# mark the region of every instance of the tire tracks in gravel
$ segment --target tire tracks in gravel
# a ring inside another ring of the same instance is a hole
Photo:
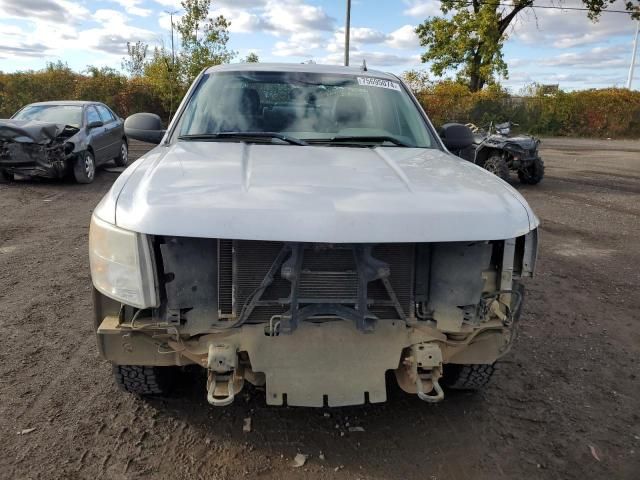
[[[45,403],[60,386],[61,381],[68,380],[73,374],[82,369],[83,365],[86,364],[86,359],[91,356],[95,347],[95,339],[90,337],[81,342],[74,351],[72,356],[64,365],[60,370],[59,364],[50,366],[50,368],[55,369],[57,375],[53,376],[43,389],[38,392],[30,401],[26,402],[22,410],[16,415],[16,419],[23,419],[26,417],[36,417],[41,413]],[[44,375],[50,372],[43,372]]]
[[[550,193],[547,195],[551,198],[565,198],[577,202],[582,205],[592,205],[603,209],[636,217],[640,217],[640,208],[636,208],[627,207],[599,200],[593,197],[588,197],[586,193],[582,195],[574,193],[559,191],[555,190],[554,193]],[[640,200],[636,200],[639,202],[638,205],[640,207]],[[640,196],[640,191],[638,193]]]
[[[576,184],[585,186],[594,187],[620,192],[628,193],[636,195],[640,194],[640,185],[632,185],[634,184],[625,185],[617,184],[613,185],[609,182],[606,182],[595,179],[590,181],[577,178],[560,177],[553,175],[548,175],[544,178],[552,179],[555,181],[560,182]]]

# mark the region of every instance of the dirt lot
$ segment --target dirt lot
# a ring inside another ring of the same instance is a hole
[[[538,277],[527,283],[528,293],[516,348],[504,359],[492,385],[482,394],[449,394],[445,402],[434,407],[398,393],[385,405],[338,409],[266,408],[259,392],[244,393],[236,404],[223,410],[207,406],[202,381],[195,375],[187,376],[177,396],[166,400],[142,401],[115,389],[109,365],[98,357],[92,327],[87,241],[90,212],[118,174],[101,171],[93,185],[49,182],[21,182],[0,188],[0,431],[1,437],[0,478],[191,478],[486,479],[637,479],[640,471],[640,167],[640,142],[549,141],[543,149],[548,175],[539,187],[518,187],[543,221]],[[310,455],[305,466],[296,470],[290,465],[297,452]],[[244,417],[252,417],[252,433],[241,431]],[[362,426],[365,432],[349,432],[348,426]]]

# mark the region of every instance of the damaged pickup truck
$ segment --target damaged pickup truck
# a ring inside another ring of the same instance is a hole
[[[125,166],[128,162],[128,146],[123,127],[123,121],[103,104],[95,102],[73,101],[64,102],[44,102],[27,105],[19,111],[9,120],[0,120],[0,181],[9,182],[17,175],[29,177],[61,178],[71,174],[78,183],[89,183],[93,181],[96,169],[100,165],[113,159],[118,166]]]
[[[523,300],[522,279],[533,275],[536,258],[538,220],[522,196],[506,183],[481,168],[452,155],[448,150],[467,147],[473,138],[466,127],[453,124],[439,136],[412,94],[397,76],[364,68],[311,65],[232,64],[209,68],[196,79],[166,132],[155,114],[135,114],[125,121],[127,136],[160,145],[126,169],[94,211],[90,229],[90,255],[98,346],[101,355],[112,363],[116,381],[124,390],[142,395],[165,394],[183,365],[199,366],[206,378],[207,399],[213,406],[229,405],[247,382],[264,389],[268,405],[337,406],[386,401],[388,371],[403,390],[431,404],[444,399],[444,387],[479,389],[489,381],[495,363],[512,345]]]

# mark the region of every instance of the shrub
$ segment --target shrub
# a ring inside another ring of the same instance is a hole
[[[520,96],[512,95],[498,85],[491,85],[478,92],[471,93],[465,85],[449,80],[433,82],[418,72],[409,72],[405,77],[419,101],[434,123],[438,126],[446,122],[473,123],[479,126],[486,126],[492,121],[496,123],[510,120],[520,125],[520,130],[540,135],[624,138],[640,138],[640,92],[626,89],[595,89],[567,92],[561,90],[551,94],[545,94],[535,85],[527,89],[525,94]]]

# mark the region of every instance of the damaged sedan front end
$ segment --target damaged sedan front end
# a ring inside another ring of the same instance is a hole
[[[80,128],[69,125],[34,121],[16,120],[1,120],[0,125],[0,170],[7,175],[39,176],[49,178],[60,178],[68,171],[68,167],[75,154],[75,145],[69,140],[78,133]]]
[[[87,101],[51,101],[28,104],[20,110],[9,120],[0,120],[0,180],[11,180],[16,177],[73,178],[79,183],[90,183],[94,180],[96,168],[107,162],[114,161],[117,166],[126,166],[128,162],[128,143],[124,134],[123,121],[103,103]]]

